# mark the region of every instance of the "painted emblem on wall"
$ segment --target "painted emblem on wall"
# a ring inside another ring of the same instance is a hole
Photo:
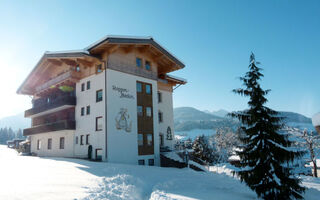
[[[125,130],[127,132],[131,132],[132,126],[132,120],[131,120],[126,108],[121,108],[115,119],[116,123],[116,128],[119,130]]]
[[[168,126],[167,131],[167,140],[172,140],[173,139],[172,134],[172,132],[170,126]]]

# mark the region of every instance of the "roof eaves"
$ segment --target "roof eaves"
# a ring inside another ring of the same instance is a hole
[[[70,51],[46,51],[40,59],[32,70],[28,75],[21,85],[20,86],[16,92],[19,94],[21,94],[21,91],[23,86],[29,78],[31,75],[37,68],[40,64],[45,58],[60,57],[73,57],[84,56],[88,56],[96,58],[95,56],[90,55],[90,53],[88,51],[84,50],[72,50]]]
[[[167,73],[166,78],[168,79],[175,80],[182,83],[182,84],[186,84],[187,82],[187,80],[183,78],[171,75],[168,75]]]
[[[103,43],[109,41],[107,42],[114,43],[147,43],[151,44],[157,48],[163,53],[165,54],[171,59],[175,62],[178,63],[183,69],[185,66],[185,64],[181,61],[173,54],[168,50],[161,45],[151,37],[150,36],[146,37],[128,36],[107,36],[103,38],[85,48],[85,50],[89,52],[89,51]]]

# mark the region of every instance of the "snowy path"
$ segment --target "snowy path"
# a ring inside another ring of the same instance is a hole
[[[81,200],[120,199],[149,199],[154,200],[185,199],[226,200],[256,199],[255,194],[237,180],[233,178],[223,175],[211,173],[197,172],[186,169],[162,168],[158,167],[138,166],[93,162],[76,159],[54,158],[43,158],[24,156],[19,156],[12,150],[0,145],[0,199],[11,200],[11,199],[24,200],[52,200],[72,200],[77,199]],[[313,187],[312,192],[307,192],[306,199],[317,199],[320,194],[318,190],[320,183],[312,179],[308,180],[306,178],[306,183]]]

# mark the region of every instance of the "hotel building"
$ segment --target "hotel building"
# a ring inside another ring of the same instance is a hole
[[[175,88],[187,82],[183,79],[170,75],[168,73],[184,68],[184,64],[150,37],[129,37],[107,36],[82,50],[53,52],[45,52],[40,60],[17,91],[18,94],[28,95],[32,96],[32,108],[25,111],[25,117],[31,118],[31,128],[23,129],[23,134],[29,137],[31,144],[31,152],[39,156],[48,156],[86,158],[117,163],[155,165],[160,165],[160,155],[161,149],[173,149],[174,130],[172,93]]]

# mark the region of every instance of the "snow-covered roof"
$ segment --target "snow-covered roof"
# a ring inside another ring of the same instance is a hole
[[[74,50],[60,51],[46,51],[33,69],[18,89],[17,92],[19,94],[23,93],[27,94],[31,91],[24,91],[24,86],[27,81],[30,77],[36,70],[46,58],[61,57],[78,57],[85,56],[96,57],[90,53],[94,48],[99,46],[101,44],[106,42],[124,44],[149,44],[151,45],[160,51],[177,64],[178,68],[182,68],[186,66],[185,65],[171,53],[166,49],[163,47],[151,37],[149,36],[145,37],[133,36],[124,36],[112,35],[108,35],[94,43],[83,49]],[[182,83],[180,84],[185,84],[186,80],[176,77],[170,75],[168,78],[173,80],[174,81]]]
[[[24,85],[27,81],[31,75],[32,74],[35,72],[38,67],[42,62],[43,61],[47,58],[58,57],[77,57],[86,56],[95,57],[91,55],[90,55],[88,51],[84,50],[68,50],[66,51],[46,51],[35,66],[18,89],[17,92],[18,94],[22,93],[22,89]]]
[[[174,81],[180,82],[182,84],[186,84],[187,82],[187,80],[186,79],[171,75],[166,75],[166,79],[170,80],[170,79]]]
[[[77,53],[81,53],[88,54],[90,53],[86,50],[84,49],[81,49],[77,50],[73,50],[57,51],[47,51],[46,50],[45,55],[60,54],[66,54]]]
[[[315,114],[312,118],[312,124],[315,126],[320,126],[320,113]]]
[[[105,36],[99,40],[97,41],[85,48],[85,50],[89,50],[105,41],[109,38],[126,39],[146,39],[144,40],[154,39],[150,36],[129,36],[121,35],[123,36],[119,35],[109,35]]]
[[[86,48],[83,50],[86,50],[90,52],[91,50],[105,42],[118,43],[147,43],[152,45],[158,49],[164,54],[169,57],[180,66],[183,68],[184,66],[185,68],[185,64],[181,61],[172,53],[161,45],[155,40],[150,36],[128,36],[112,35],[108,35],[90,45]]]

